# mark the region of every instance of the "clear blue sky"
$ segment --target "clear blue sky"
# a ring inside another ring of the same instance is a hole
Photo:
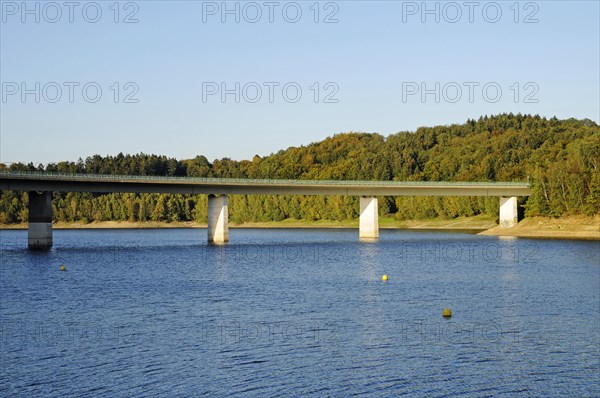
[[[60,10],[35,2],[26,3],[31,11],[38,7],[40,22],[22,9],[21,2],[2,1],[0,64],[2,85],[0,155],[1,162],[45,162],[84,158],[92,154],[153,153],[188,159],[202,153],[210,160],[225,157],[241,160],[312,142],[340,132],[363,131],[387,135],[424,126],[457,123],[486,114],[509,112],[531,113],[549,117],[599,119],[599,25],[599,1],[554,1],[518,2],[518,17],[513,2],[480,2],[472,11],[459,0],[460,18],[455,7],[438,2],[438,24],[433,13],[422,15],[421,2],[367,1],[319,2],[319,23],[315,23],[314,2],[278,2],[273,8],[273,23],[269,23],[269,7],[258,1],[262,17],[255,24],[256,8],[243,2],[227,2],[229,8],[240,7],[239,24],[231,14],[221,15],[222,2],[180,1],[141,1],[120,3],[119,23],[115,23],[114,1],[98,2],[102,14],[95,24],[96,8],[85,1],[70,10],[59,0]],[[232,90],[240,82],[240,103],[229,93],[222,103],[220,95],[207,95],[207,91],[224,83]],[[422,101],[420,94],[408,95],[408,89],[434,88],[439,83],[439,104],[431,93]],[[283,85],[292,81],[303,90],[301,98],[293,104],[294,86],[284,98]],[[81,87],[91,82],[102,89],[102,97],[94,104],[95,86],[89,86],[85,98]],[[137,103],[123,103],[124,96],[137,89]],[[262,87],[262,96],[255,104],[256,88],[248,83],[255,82]],[[267,82],[277,83],[271,104]],[[320,101],[314,102],[314,82],[319,82]],[[325,103],[323,98],[337,90],[334,103]],[[296,18],[297,3],[303,14],[295,24],[287,21]],[[337,23],[322,23],[326,16],[333,13]],[[472,102],[465,82],[474,84]],[[130,12],[137,23],[122,23]],[[497,86],[503,91],[497,102],[493,102]],[[35,102],[36,81],[39,85],[40,103]],[[73,103],[69,102],[69,81],[73,88]],[[456,86],[461,87],[462,95],[457,101]],[[34,92],[21,97],[23,87]],[[437,2],[427,2],[428,9],[435,9]],[[120,92],[118,103],[114,103],[114,91]],[[487,98],[481,90],[489,82]],[[56,86],[60,86],[62,97],[57,97]],[[497,4],[503,15],[497,17]]]

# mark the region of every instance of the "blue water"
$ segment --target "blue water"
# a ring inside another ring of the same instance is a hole
[[[236,396],[337,396],[484,397],[488,396],[591,397],[600,396],[600,242],[512,239],[452,233],[383,230],[377,242],[360,242],[354,230],[232,230],[228,246],[207,246],[205,230],[102,230],[54,231],[54,248],[48,252],[29,252],[26,248],[26,231],[0,231],[0,395],[29,397]],[[453,309],[453,317],[445,320],[440,314],[445,306]],[[381,282],[381,274],[389,275],[388,282]]]

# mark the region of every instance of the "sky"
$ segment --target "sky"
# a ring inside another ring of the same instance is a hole
[[[153,153],[185,160],[202,154],[210,160],[226,157],[240,160],[314,142],[343,132],[373,132],[388,135],[425,126],[463,123],[469,118],[509,112],[600,121],[600,10],[598,1],[463,1],[453,2],[355,1],[122,1],[23,2],[1,0],[0,51],[0,162],[26,162],[43,163],[122,153]]]

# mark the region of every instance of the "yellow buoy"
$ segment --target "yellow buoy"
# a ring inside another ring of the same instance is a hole
[[[59,267],[59,271],[66,271],[66,269],[64,265],[62,265]]]
[[[388,280],[388,277],[385,273],[381,278],[384,282]]]
[[[450,308],[444,308],[442,312],[443,317],[448,318],[452,316],[452,312]]]

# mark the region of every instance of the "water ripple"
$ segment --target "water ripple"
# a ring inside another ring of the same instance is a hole
[[[29,253],[24,247],[25,231],[2,231],[0,274],[0,396],[131,397],[241,396],[245,397],[334,396],[482,397],[501,396],[598,396],[600,364],[599,296],[600,282],[596,242],[507,240],[460,234],[384,230],[378,243],[359,242],[353,230],[231,230],[231,243],[224,247],[207,246],[199,230],[127,231],[55,231],[55,247],[46,253]],[[537,245],[538,261],[514,258],[515,245]],[[439,257],[436,247],[466,248],[462,259]],[[448,305],[455,311],[451,320],[442,319],[439,312]],[[388,283],[380,282],[383,273],[390,275]],[[60,264],[66,264],[67,272],[56,271]]]

